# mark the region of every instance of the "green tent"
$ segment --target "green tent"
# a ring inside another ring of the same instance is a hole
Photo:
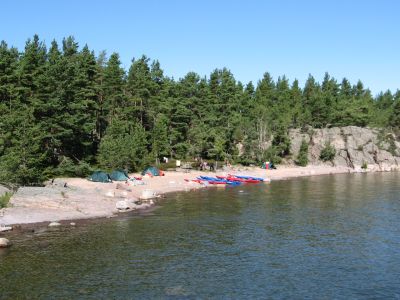
[[[107,182],[111,182],[110,176],[106,173],[102,171],[96,171],[90,176],[89,180],[93,181],[94,182],[101,182],[105,183]]]
[[[129,179],[129,177],[127,173],[125,171],[121,170],[114,170],[110,175],[111,180],[116,181],[125,181]]]
[[[148,166],[150,167],[146,167],[141,174],[144,175],[149,174],[151,176],[162,176],[165,174],[162,171],[157,168],[153,166]]]

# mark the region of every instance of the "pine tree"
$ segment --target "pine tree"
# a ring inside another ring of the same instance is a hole
[[[308,143],[303,139],[300,147],[299,152],[297,159],[296,164],[300,166],[307,166],[308,162]]]
[[[375,114],[373,120],[374,118],[374,125],[381,127],[385,127],[388,126],[389,122],[390,115],[392,114],[393,102],[393,97],[392,93],[389,90],[384,93],[379,93],[375,101]]]
[[[156,119],[154,126],[151,133],[151,142],[152,140],[151,150],[152,158],[153,156],[157,165],[161,157],[170,155],[170,151],[168,135],[168,120],[166,116],[159,114]]]
[[[389,125],[395,128],[400,129],[400,92],[398,89],[394,96],[394,100],[393,107],[392,111],[389,117]]]
[[[153,82],[152,82],[149,64],[149,58],[143,55],[140,59],[131,61],[133,62],[129,70],[127,80],[127,90],[129,94],[129,106],[133,107],[130,118],[134,118],[138,120],[145,129],[150,127],[148,114],[149,100],[151,96],[151,92],[153,87]]]
[[[18,79],[17,72],[19,55],[17,49],[8,47],[7,43],[3,41],[0,44],[0,115],[2,116],[0,119],[0,160],[6,149],[12,146],[10,142],[14,124],[14,115],[18,113],[16,108],[17,94],[16,90],[18,83]]]
[[[114,118],[122,117],[125,113],[124,109],[125,109],[127,105],[126,101],[125,90],[125,71],[121,68],[121,64],[118,53],[113,53],[110,57],[103,71],[103,76],[102,89],[103,101],[99,102],[100,118],[101,125],[100,128],[100,136],[102,137],[106,128],[108,124],[112,124]]]
[[[157,161],[163,156],[169,155],[176,158],[200,157],[207,159],[234,159],[247,164],[266,159],[277,162],[289,154],[290,144],[288,129],[310,125],[317,127],[354,125],[399,128],[400,102],[399,92],[393,95],[390,90],[379,94],[375,99],[359,80],[354,86],[345,77],[340,84],[326,72],[320,85],[310,74],[302,89],[296,79],[290,86],[286,76],[278,77],[276,83],[269,73],[265,73],[255,88],[251,82],[246,85],[238,82],[228,68],[216,69],[207,77],[201,77],[192,71],[179,81],[165,76],[158,60],[152,61],[145,56],[133,61],[127,76],[122,68],[118,53],[113,53],[107,61],[104,50],[96,56],[86,45],[81,50],[73,37],[62,39],[62,50],[53,40],[48,52],[44,43],[36,35],[28,40],[22,52],[8,46],[4,41],[0,43],[0,170],[0,179],[26,184],[38,182],[50,176],[61,175],[85,175],[97,161],[103,167],[136,170],[147,161]],[[323,160],[332,155],[333,151],[324,151]],[[272,147],[266,148],[272,138]],[[303,161],[304,157],[299,156],[298,161]]]
[[[100,144],[98,156],[98,160],[100,165],[109,170],[116,169],[124,169],[130,171],[137,171],[142,166],[147,153],[147,146],[146,133],[143,127],[139,123],[115,119],[108,127],[105,135]]]
[[[299,88],[299,84],[298,80],[294,80],[291,89],[290,94],[291,92],[291,121],[290,125],[292,128],[296,128],[301,127],[305,125],[305,121],[303,118],[302,109],[302,91],[300,87]]]

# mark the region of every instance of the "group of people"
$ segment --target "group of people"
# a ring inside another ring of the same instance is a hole
[[[200,164],[200,171],[208,170],[213,171],[215,170],[215,168],[214,164],[208,164],[208,162],[206,161],[201,161]]]
[[[276,169],[276,166],[272,163],[274,162],[271,162],[267,161],[263,163],[261,167],[263,169]]]
[[[206,162],[208,161],[203,161],[201,158],[200,163],[200,169],[201,171],[206,170],[215,171],[217,167],[217,162],[211,163]],[[229,161],[230,160],[225,160],[225,166],[226,168],[230,168],[232,167]],[[196,160],[197,162],[197,159]]]

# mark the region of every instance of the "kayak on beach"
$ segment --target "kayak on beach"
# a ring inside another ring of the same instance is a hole
[[[239,175],[228,174],[228,177],[232,177],[244,179],[248,179],[262,181],[266,180],[264,178],[251,176]]]
[[[230,175],[226,176],[217,176],[217,178],[221,179],[225,179],[229,181],[241,182],[246,183],[259,183],[263,181],[264,181],[264,179],[255,177],[243,178],[240,176],[233,175]]]
[[[196,179],[191,179],[193,180],[187,179],[183,179],[187,182],[191,182],[200,183],[204,182],[204,180]]]
[[[229,182],[222,180],[201,179],[199,178],[200,179],[195,179],[189,180],[191,179],[185,179],[186,182],[193,182],[201,184],[206,184],[204,183],[215,185],[223,185],[230,184]]]
[[[235,185],[239,185],[240,183],[241,182],[226,180],[228,179],[223,179],[215,177],[203,176],[199,176],[198,179],[203,180],[209,183],[210,184],[222,184]]]
[[[255,177],[249,176],[233,175],[229,174],[228,176],[224,176],[216,175],[216,177],[204,176],[200,176],[193,180],[185,179],[186,182],[190,182],[190,181],[202,184],[207,183],[213,185],[230,185],[234,186],[239,185],[242,183],[259,183],[265,180],[262,178]]]

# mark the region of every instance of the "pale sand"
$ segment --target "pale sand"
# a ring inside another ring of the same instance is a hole
[[[66,181],[68,186],[65,199],[52,200],[46,199],[36,199],[22,200],[13,206],[0,211],[0,226],[57,221],[109,217],[115,216],[118,212],[115,205],[119,201],[125,198],[130,199],[137,199],[141,196],[143,191],[148,190],[154,191],[160,196],[172,192],[189,191],[195,189],[202,188],[205,186],[192,182],[186,182],[185,179],[194,179],[198,176],[203,175],[213,176],[217,175],[236,174],[249,175],[266,178],[272,180],[281,180],[296,177],[356,172],[355,170],[344,167],[315,166],[299,167],[293,167],[279,166],[277,170],[266,170],[259,168],[249,168],[243,167],[215,172],[202,172],[198,171],[182,172],[166,171],[165,176],[159,177],[142,177],[146,185],[128,186],[123,182],[119,183],[122,188],[116,189],[118,183],[97,183],[91,182],[85,179],[73,178],[61,179]],[[215,188],[213,185],[206,188]],[[137,173],[132,175],[139,176]],[[127,188],[132,191],[126,191]]]

